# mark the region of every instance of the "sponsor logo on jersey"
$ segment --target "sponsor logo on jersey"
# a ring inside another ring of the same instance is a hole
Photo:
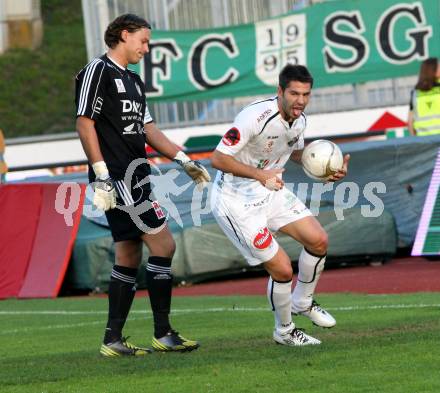
[[[122,109],[123,113],[132,112],[142,114],[142,103],[134,101],[128,100],[120,100],[122,104]]]
[[[165,215],[158,201],[153,201],[152,204],[152,206],[155,212],[158,219],[161,219],[165,217]]]
[[[272,152],[274,143],[273,140],[269,140],[266,144],[264,148],[263,147],[263,152],[266,153],[270,153]]]
[[[144,124],[143,118],[142,115],[123,115],[125,116],[121,116],[121,120],[124,121],[136,121],[141,123]]]
[[[93,107],[93,111],[99,114],[100,114],[102,107],[103,103],[103,99],[101,97],[97,97]]]
[[[272,236],[268,228],[266,227],[264,228],[259,230],[253,241],[253,245],[258,249],[265,249],[269,247],[271,245],[272,241]]]
[[[135,129],[134,131],[134,127],[136,123],[133,123],[129,125],[125,127],[124,126],[124,130],[123,135],[134,134],[138,133],[136,131]]]
[[[273,139],[271,140],[276,139],[280,138],[279,137],[278,135],[270,135],[266,137],[268,138],[266,139]]]
[[[258,123],[265,119],[272,111],[271,109],[268,109],[263,112],[263,113],[258,116],[257,121]]]
[[[144,130],[142,124],[138,122],[134,122],[136,123],[132,123],[125,127],[124,128],[123,135],[129,135],[140,134],[144,133]]]
[[[238,129],[234,127],[227,131],[225,135],[223,136],[222,141],[225,145],[229,146],[233,146],[240,142],[240,133]]]
[[[122,80],[120,79],[114,79],[117,89],[118,93],[125,93],[126,91],[125,87]]]
[[[258,169],[262,169],[266,167],[269,163],[270,161],[267,159],[260,159],[257,166]]]

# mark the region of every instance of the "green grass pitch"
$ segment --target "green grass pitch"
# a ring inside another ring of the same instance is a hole
[[[153,354],[143,358],[103,358],[99,356],[99,348],[106,319],[107,300],[103,298],[63,298],[52,300],[0,301],[0,392],[100,392],[304,392],[347,393],[364,392],[409,393],[440,392],[440,296],[434,292],[402,295],[356,295],[350,294],[320,295],[317,300],[334,314],[338,323],[335,328],[326,330],[315,327],[304,317],[296,317],[297,325],[324,342],[319,346],[294,348],[277,345],[271,339],[273,319],[264,296],[220,297],[181,297],[173,299],[173,324],[184,336],[200,340],[202,348],[192,353]],[[150,343],[152,331],[152,319],[146,299],[136,298],[125,331],[133,343],[145,345]]]

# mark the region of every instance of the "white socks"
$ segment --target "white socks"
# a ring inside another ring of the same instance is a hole
[[[326,257],[326,255],[320,256],[312,255],[304,247],[299,258],[298,266],[299,270],[297,282],[292,294],[291,300],[292,302],[292,308],[296,311],[305,311],[311,306],[315,289],[322,271],[323,271]]]
[[[267,292],[269,303],[275,315],[275,327],[278,333],[285,334],[294,328],[291,316],[291,289],[292,281],[284,282],[278,282],[269,277]]]

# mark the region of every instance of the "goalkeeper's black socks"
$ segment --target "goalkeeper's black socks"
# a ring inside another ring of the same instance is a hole
[[[146,272],[146,279],[151,307],[153,312],[154,324],[154,335],[156,338],[160,338],[166,335],[171,329],[169,319],[169,315],[171,306],[172,286],[171,263],[172,259],[163,257],[151,256],[148,260]]]
[[[114,265],[111,276],[108,293],[109,309],[108,320],[105,332],[104,341],[105,345],[121,338],[122,334],[122,330],[124,326],[136,292],[136,278],[138,269],[131,268],[117,265]]]

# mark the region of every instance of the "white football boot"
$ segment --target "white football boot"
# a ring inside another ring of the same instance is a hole
[[[311,306],[306,310],[301,311],[296,309],[292,303],[292,314],[296,316],[300,315],[304,316],[308,318],[316,325],[320,327],[326,328],[330,328],[336,325],[336,321],[334,317],[328,312],[325,309],[321,308],[319,304],[313,300]]]
[[[273,338],[276,343],[289,346],[295,346],[316,345],[321,344],[321,341],[306,334],[301,330],[297,328],[293,328],[293,329],[285,333],[280,333],[275,329],[273,333]]]

